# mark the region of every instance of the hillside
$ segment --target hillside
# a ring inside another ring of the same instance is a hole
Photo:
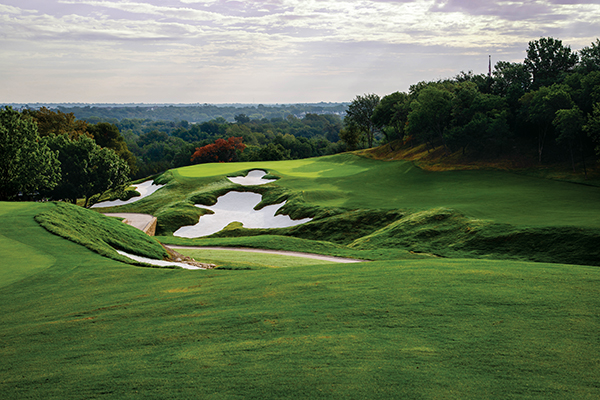
[[[150,398],[247,398],[251,399],[314,398],[394,398],[585,399],[599,397],[597,364],[600,354],[595,338],[600,327],[599,268],[580,264],[598,264],[598,188],[493,170],[435,172],[422,170],[409,161],[381,161],[350,154],[302,160],[259,163],[208,164],[173,170],[156,180],[166,186],[138,201],[111,210],[147,212],[158,216],[163,243],[256,247],[302,251],[375,260],[366,263],[338,264],[234,254],[225,251],[181,250],[184,254],[219,265],[213,270],[143,268],[106,257],[42,228],[36,221],[53,221],[71,237],[98,239],[87,246],[133,246],[150,256],[155,249],[118,222],[89,210],[79,210],[50,203],[0,203],[0,302],[3,308],[0,323],[0,394],[7,399]],[[284,210],[298,217],[312,215],[315,220],[295,227],[270,230],[245,229],[236,224],[209,238],[187,239],[171,236],[175,227],[197,220],[203,211],[192,204],[210,204],[228,190],[262,192],[264,205],[287,199]],[[243,187],[224,179],[257,168],[266,169],[277,181],[260,186]],[[525,210],[514,205],[536,203]]]

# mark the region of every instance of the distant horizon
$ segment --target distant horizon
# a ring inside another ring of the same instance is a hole
[[[89,102],[0,102],[0,106],[4,107],[5,106],[37,106],[41,107],[46,106],[69,106],[73,107],[86,106],[97,106],[106,107],[117,106],[129,107],[142,106],[146,107],[159,106],[176,106],[180,107],[195,106],[201,107],[204,106],[231,106],[256,107],[260,106],[271,107],[283,106],[304,105],[329,105],[333,106],[340,105],[346,105],[351,103],[351,101],[344,101],[342,102],[302,102],[280,103],[243,103],[239,102],[235,103],[146,103],[142,102],[138,103],[125,103],[109,102],[105,103]]]

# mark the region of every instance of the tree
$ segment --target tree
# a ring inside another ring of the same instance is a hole
[[[60,179],[60,165],[56,152],[52,151],[38,134],[35,122],[10,107],[0,108],[0,200],[11,200],[16,198],[20,193],[25,196],[54,188]]]
[[[355,125],[364,135],[367,141],[369,147],[373,147],[375,132],[376,127],[372,120],[373,113],[380,100],[379,96],[375,94],[367,94],[363,96],[358,95],[349,106],[344,120],[347,125]]]
[[[398,139],[402,139],[408,116],[410,109],[410,99],[409,95],[403,92],[396,92],[383,97],[373,112],[372,120],[376,127],[384,133],[388,142]]]
[[[596,155],[600,156],[600,102],[593,105],[593,111],[588,117],[586,125],[584,125],[583,129],[596,145],[595,149]]]
[[[71,140],[82,135],[91,136],[88,132],[88,125],[85,121],[76,119],[73,113],[64,113],[59,110],[55,112],[45,107],[43,107],[38,110],[31,110],[27,109],[23,111],[24,114],[32,117],[38,126],[38,131],[40,136],[55,136],[65,134],[67,134]]]
[[[412,135],[421,142],[430,144],[433,148],[435,139],[438,137],[447,148],[444,135],[450,124],[452,107],[452,93],[441,86],[435,85],[430,85],[419,90],[417,98],[411,104],[411,111],[408,116],[408,133]]]
[[[87,207],[92,196],[120,186],[127,182],[129,173],[129,166],[112,149],[102,148],[95,143],[93,139],[86,136],[81,136],[72,140],[65,134],[48,138],[48,144],[51,149],[58,152],[61,168],[62,178],[57,186],[48,193],[54,199],[64,199],[76,204],[78,198],[85,198],[85,206]]]
[[[527,55],[524,61],[524,64],[533,77],[533,88],[536,89],[545,86],[551,85],[559,82],[559,78],[562,73],[570,72],[577,63],[578,59],[577,54],[572,52],[569,46],[563,46],[560,40],[549,37],[529,42],[529,46],[527,50]]]
[[[88,125],[88,130],[98,145],[102,147],[111,149],[128,164],[130,170],[134,175],[137,171],[136,160],[134,155],[129,150],[127,145],[117,126],[109,123],[102,122],[95,125]]]
[[[228,140],[218,139],[214,143],[196,149],[191,158],[192,162],[200,163],[219,162],[228,162],[237,161],[238,158],[237,151],[243,152],[246,147],[246,145],[242,143],[242,137],[230,137]]]
[[[518,100],[530,89],[531,83],[531,74],[524,64],[500,61],[494,66],[493,79],[491,89],[492,94],[498,95],[506,98],[510,106],[516,109],[518,106]]]
[[[589,73],[595,71],[600,71],[600,39],[595,39],[597,40],[590,45],[592,46],[582,48],[579,53],[580,59],[578,70],[580,70],[584,73]]]
[[[245,124],[250,122],[250,118],[245,114],[242,113],[234,116],[234,120],[239,124]]]
[[[565,85],[554,84],[550,87],[542,87],[535,91],[530,92],[523,96],[521,100],[522,106],[521,112],[525,121],[530,123],[537,132],[538,152],[538,162],[542,163],[542,157],[546,139],[548,135],[553,127],[552,123],[555,117],[556,112],[561,109],[568,109],[572,108],[574,104],[569,93],[569,87]]]
[[[560,109],[556,111],[554,121],[553,119],[553,124],[558,134],[556,141],[559,144],[567,144],[569,150],[573,172],[575,172],[575,164],[574,160],[573,149],[575,142],[581,142],[581,135],[584,122],[584,117],[582,111],[575,105],[570,109]],[[583,157],[583,149],[581,149],[582,153],[582,159]]]
[[[362,139],[363,134],[362,133],[356,124],[350,123],[352,124],[348,124],[341,130],[339,135],[341,140],[346,144],[349,150],[354,150],[358,148],[358,145]]]

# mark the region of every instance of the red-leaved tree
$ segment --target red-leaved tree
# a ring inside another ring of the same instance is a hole
[[[198,163],[223,162],[230,162],[237,161],[237,150],[243,151],[246,147],[246,145],[242,143],[243,137],[230,137],[228,140],[218,139],[214,143],[196,149],[191,158],[191,162]]]

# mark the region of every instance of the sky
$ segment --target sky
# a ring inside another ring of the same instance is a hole
[[[0,103],[52,103],[73,102],[96,103],[263,103],[347,102],[362,94],[375,93],[381,96],[397,91],[404,91],[417,82],[450,78],[461,72],[487,73],[489,54],[493,64],[498,61],[522,62],[529,42],[544,37],[554,37],[575,50],[591,45],[600,35],[600,0],[527,0],[515,1],[493,0],[284,0],[244,1],[214,0],[0,0]]]

